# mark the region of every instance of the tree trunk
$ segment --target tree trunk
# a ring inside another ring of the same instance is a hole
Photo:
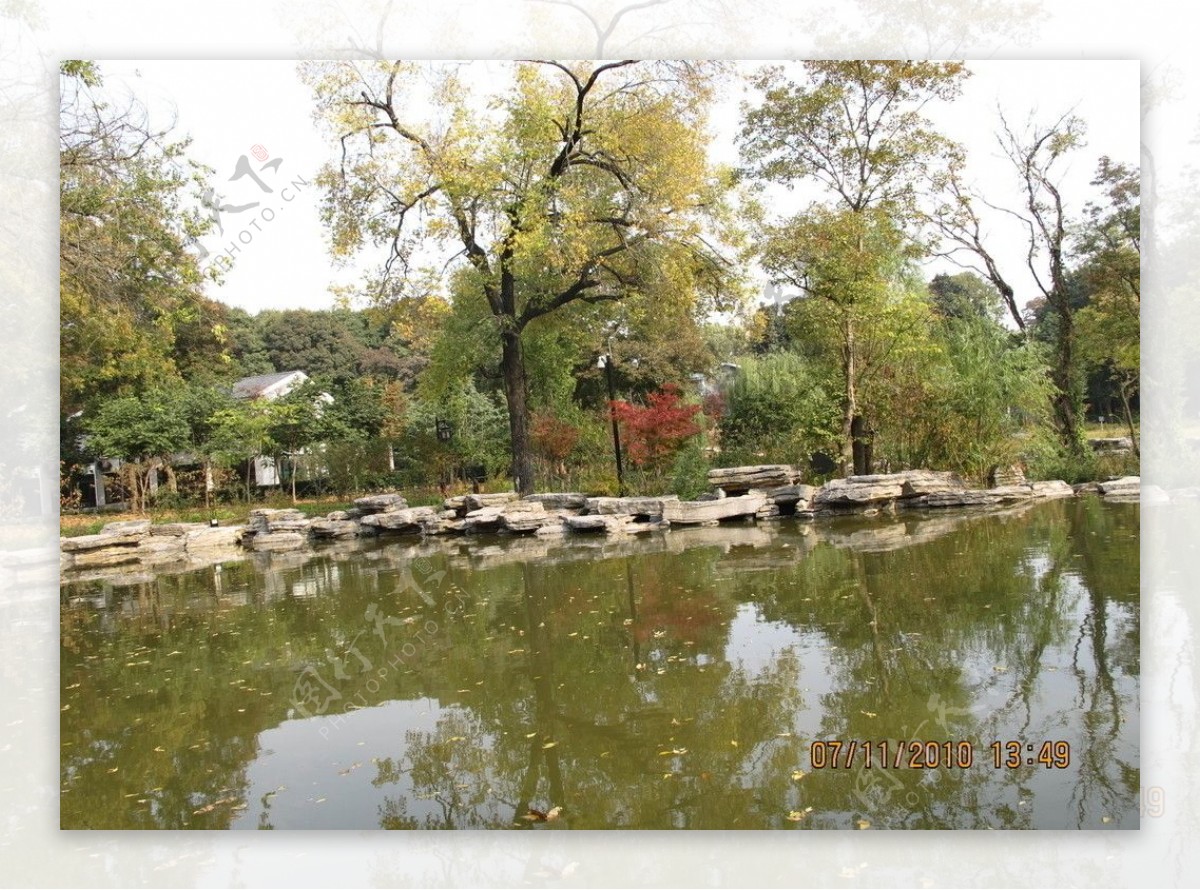
[[[1118,380],[1118,389],[1122,403],[1123,411],[1129,433],[1132,449],[1134,455],[1140,457],[1140,449],[1130,407],[1127,386],[1132,385],[1132,381]]]
[[[291,501],[293,505],[297,503],[296,490],[296,460],[294,455],[290,455],[291,485]]]
[[[862,415],[856,413],[851,422],[851,432],[854,473],[858,475],[870,475],[873,471],[873,432],[868,426]]]
[[[843,475],[850,475],[854,467],[854,421],[858,414],[857,398],[855,381],[856,371],[855,342],[853,323],[848,316],[843,319],[843,364],[844,386],[841,444],[841,471]]]
[[[1073,314],[1067,302],[1066,293],[1060,293],[1055,301],[1055,307],[1058,318],[1058,327],[1055,339],[1055,362],[1051,376],[1056,391],[1053,403],[1055,423],[1063,443],[1071,453],[1082,453],[1074,379],[1074,355]]]
[[[501,366],[509,418],[512,453],[512,471],[515,491],[522,496],[534,493],[535,475],[531,439],[526,374],[519,331],[505,330],[502,334],[502,359]]]

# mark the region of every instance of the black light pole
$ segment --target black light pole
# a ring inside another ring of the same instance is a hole
[[[615,391],[613,375],[613,359],[610,346],[609,352],[600,358],[601,365],[605,368],[610,407],[610,413],[619,495],[624,497],[625,491],[623,476],[623,464],[618,422],[615,407]]]

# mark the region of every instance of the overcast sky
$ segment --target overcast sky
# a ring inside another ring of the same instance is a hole
[[[328,285],[355,283],[358,271],[333,269],[320,220],[315,174],[333,149],[318,136],[311,118],[312,100],[292,61],[101,61],[108,87],[124,87],[140,95],[160,121],[175,116],[179,132],[192,136],[190,156],[214,169],[213,186],[230,209],[220,215],[224,233],[212,232],[202,244],[215,256],[235,244],[235,264],[221,285],[209,287],[209,296],[254,312],[270,308],[329,308],[333,301]],[[968,62],[971,73],[960,100],[929,110],[938,128],[967,147],[971,174],[996,201],[1018,206],[1019,199],[995,138],[998,107],[1017,126],[1032,114],[1049,121],[1071,109],[1088,124],[1087,146],[1072,159],[1063,191],[1075,212],[1096,192],[1088,185],[1101,155],[1136,166],[1139,152],[1139,64],[1135,61],[1021,61]],[[1011,271],[1022,302],[1034,295],[1032,282],[1023,271],[1023,247],[1015,221],[998,217],[992,219],[1002,264]],[[733,144],[741,95],[733,89],[713,112],[714,160],[736,162]],[[263,187],[246,175],[231,181],[244,155]],[[955,270],[944,264],[927,267],[926,273]],[[762,63],[744,63],[747,72]]]

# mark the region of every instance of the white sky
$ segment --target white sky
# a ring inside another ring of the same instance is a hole
[[[253,312],[269,308],[330,308],[333,300],[328,288],[332,283],[353,284],[359,276],[355,270],[335,270],[329,258],[320,219],[315,174],[334,149],[319,137],[311,120],[311,98],[292,61],[143,61],[103,61],[100,66],[109,87],[122,85],[141,96],[162,120],[177,114],[178,132],[192,136],[191,157],[215,169],[213,183],[228,204],[238,206],[260,201],[260,207],[222,215],[225,235],[209,234],[203,245],[215,254],[236,241],[240,250],[222,285],[208,288],[212,297]],[[967,147],[971,174],[997,202],[1019,207],[1019,198],[995,139],[998,106],[1015,126],[1034,114],[1040,119],[1054,119],[1070,108],[1088,124],[1088,145],[1073,158],[1063,190],[1074,212],[1096,193],[1088,184],[1101,154],[1135,166],[1139,156],[1139,62],[1133,61],[1054,60],[968,62],[972,73],[959,100],[929,111],[938,128]],[[1023,271],[1024,253],[1020,231],[1013,220],[998,215],[993,221],[999,258],[1022,302],[1035,295],[1032,282]],[[737,161],[732,139],[736,130],[740,97],[734,89],[713,112],[714,158],[723,162]],[[240,155],[248,155],[256,173],[262,165],[250,153],[257,144],[281,164],[258,174],[275,192],[265,195],[247,176],[229,183]],[[305,179],[309,186],[293,185],[285,195],[279,186]],[[944,264],[928,267],[927,273],[956,270]],[[264,207],[275,212],[270,223],[263,218]],[[746,63],[748,71],[760,63]]]

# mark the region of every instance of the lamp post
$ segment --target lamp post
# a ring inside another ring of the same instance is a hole
[[[615,391],[613,373],[613,359],[610,346],[609,352],[600,356],[598,362],[598,367],[605,368],[609,400],[610,414],[619,496],[625,496],[625,489],[623,475],[623,464],[618,421],[615,409]]]

